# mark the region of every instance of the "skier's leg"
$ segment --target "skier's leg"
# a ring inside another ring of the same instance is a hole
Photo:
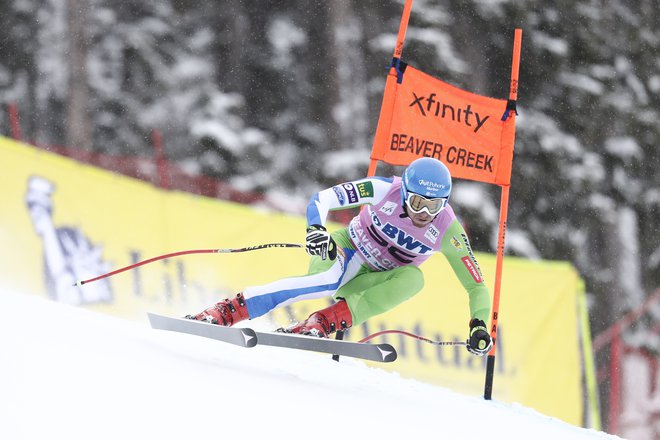
[[[417,266],[403,266],[392,270],[383,272],[370,272],[361,274],[353,279],[336,292],[334,298],[343,298],[347,303],[352,315],[353,325],[359,325],[372,317],[383,313],[393,308],[414,296],[423,288],[424,280],[422,271]]]
[[[358,274],[338,290],[334,296],[337,300],[336,303],[322,310],[313,313],[304,321],[286,329],[286,332],[325,337],[337,330],[345,329],[363,322],[369,318],[391,309],[413,296],[422,289],[424,283],[422,271],[417,266],[405,266],[384,272],[373,272],[363,265]]]
[[[309,274],[304,276],[282,279],[266,285],[250,287],[244,290],[249,314],[251,319],[261,316],[276,308],[303,300],[315,299],[332,296],[338,289],[356,273],[360,266],[354,258],[354,252],[347,253],[340,249],[336,260],[331,262],[327,270]],[[324,266],[328,263],[327,259],[323,265],[316,265],[316,267]],[[313,257],[314,260],[321,259],[318,257]]]
[[[284,306],[298,301],[332,296],[338,289],[355,275],[361,266],[358,259],[354,258],[355,252],[346,233],[342,230],[333,235],[338,246],[338,257],[335,261],[322,260],[318,257],[312,258],[308,275],[282,279],[265,285],[248,287],[234,299],[222,301],[196,315],[187,315],[189,319],[203,320],[216,324],[230,326],[245,319],[253,319],[263,315],[276,308]]]

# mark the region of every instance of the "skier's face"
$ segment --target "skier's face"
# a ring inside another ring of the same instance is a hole
[[[427,212],[423,211],[419,213],[414,213],[410,211],[409,216],[414,226],[421,228],[428,226],[432,222],[435,217],[428,214]]]

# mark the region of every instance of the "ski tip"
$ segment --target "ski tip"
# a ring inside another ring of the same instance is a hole
[[[188,319],[181,317],[175,317],[160,315],[155,313],[147,312],[147,316],[149,320],[151,327],[158,330],[165,330],[205,337],[243,347],[251,348],[258,344],[258,340],[257,333],[251,328],[226,327],[212,324],[206,322]]]
[[[375,347],[377,347],[382,357],[382,362],[393,362],[397,359],[398,355],[394,347],[389,344],[379,344]]]
[[[147,312],[147,316],[150,324],[153,328],[154,325],[154,322],[156,318],[157,315],[149,312]]]
[[[241,328],[240,330],[243,337],[245,341],[245,347],[249,348],[253,347],[257,345],[258,341],[257,335],[255,331],[249,328]]]

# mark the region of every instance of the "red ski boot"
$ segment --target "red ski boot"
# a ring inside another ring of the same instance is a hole
[[[326,338],[332,333],[336,331],[348,328],[352,326],[352,315],[345,300],[341,299],[336,303],[325,309],[313,313],[304,321],[282,330],[287,333],[294,333],[314,336]]]
[[[234,299],[226,299],[203,311],[195,315],[186,315],[185,318],[194,320],[203,321],[213,324],[225,326],[231,326],[239,322],[249,318],[249,316],[243,294],[239,293]]]

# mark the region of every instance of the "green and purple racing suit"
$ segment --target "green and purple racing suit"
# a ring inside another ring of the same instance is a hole
[[[442,252],[469,296],[470,317],[488,322],[490,310],[490,297],[478,264],[472,252],[465,230],[458,221],[452,208],[448,205],[425,227],[416,227],[405,213],[401,193],[401,178],[391,178],[371,177],[341,184],[319,192],[312,197],[307,209],[307,224],[324,225],[329,211],[364,206],[360,213],[354,217],[348,226],[331,234],[339,249],[335,261],[312,257],[307,275],[283,279],[266,285],[250,287],[243,291],[251,320],[274,309],[298,301],[332,296],[345,299],[353,316],[353,325],[357,325],[372,317],[387,311],[418,293],[424,285],[423,275],[418,266],[436,252]]]

